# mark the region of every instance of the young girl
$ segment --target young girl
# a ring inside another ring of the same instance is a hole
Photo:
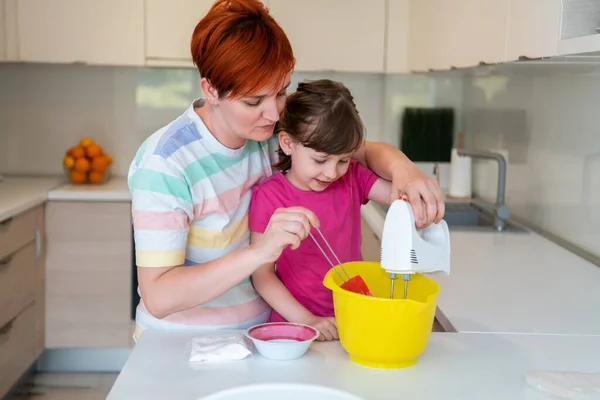
[[[280,160],[276,167],[280,171],[254,188],[250,204],[249,221],[252,243],[259,241],[268,226],[270,218],[277,209],[295,206],[306,207],[315,213],[320,223],[320,230],[341,262],[362,261],[360,207],[370,200],[390,205],[390,184],[353,159],[352,155],[364,141],[364,128],[350,92],[342,84],[328,80],[318,80],[299,84],[297,91],[287,98],[277,129],[280,146]],[[338,339],[331,291],[323,286],[322,281],[331,266],[311,237],[284,250],[277,262],[263,265],[252,274],[252,281],[256,290],[272,308],[269,322],[286,321],[308,324],[321,331],[320,341]],[[312,234],[331,260],[335,260],[319,234],[313,229]],[[307,233],[311,227],[306,225],[302,227]],[[291,229],[298,228],[291,225],[300,223],[289,222]]]

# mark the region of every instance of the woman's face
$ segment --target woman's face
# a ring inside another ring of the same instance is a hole
[[[230,99],[226,98],[218,100],[218,106],[214,108],[215,125],[226,132],[233,142],[238,141],[242,144],[248,139],[259,141],[263,141],[268,139],[273,135],[275,124],[279,119],[280,114],[285,104],[286,99],[287,89],[290,83],[290,76],[288,75],[281,87],[273,88],[266,88],[255,94],[237,99]]]

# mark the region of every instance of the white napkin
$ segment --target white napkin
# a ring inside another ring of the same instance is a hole
[[[238,360],[246,358],[251,352],[247,344],[241,335],[233,334],[224,334],[220,335],[210,335],[193,338],[191,342],[191,353],[189,361],[194,362],[212,362]]]
[[[600,400],[600,373],[588,373],[572,371],[532,371],[526,374],[526,380],[529,385],[541,391],[561,398],[573,400]]]

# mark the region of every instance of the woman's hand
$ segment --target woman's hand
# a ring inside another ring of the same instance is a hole
[[[327,341],[338,340],[339,338],[336,322],[334,317],[315,317],[308,321],[307,325],[311,326],[319,331],[320,335],[317,339],[317,341]]]
[[[427,227],[432,223],[439,223],[443,217],[445,212],[445,206],[442,191],[437,180],[422,172],[417,166],[408,169],[404,168],[393,175],[390,195],[392,201],[405,196],[411,204],[415,217],[417,228]]]
[[[311,225],[318,228],[319,222],[315,214],[311,211],[302,207],[292,207],[277,209],[272,216],[264,233],[257,243],[251,245],[259,254],[263,263],[272,263],[276,261],[287,246],[291,246],[292,251],[297,249],[302,241],[309,235]]]

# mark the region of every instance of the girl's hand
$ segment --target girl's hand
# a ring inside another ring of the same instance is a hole
[[[293,250],[297,249],[302,241],[309,235],[311,225],[318,228],[319,222],[315,214],[311,211],[302,207],[291,207],[276,210],[272,216],[264,233],[258,242],[252,245],[258,252],[264,263],[272,263],[277,261],[284,249],[288,246]]]
[[[314,317],[313,319],[308,321],[307,325],[309,325],[316,329],[321,333],[317,340],[318,341],[327,341],[338,340],[339,338],[336,322],[334,317]]]

